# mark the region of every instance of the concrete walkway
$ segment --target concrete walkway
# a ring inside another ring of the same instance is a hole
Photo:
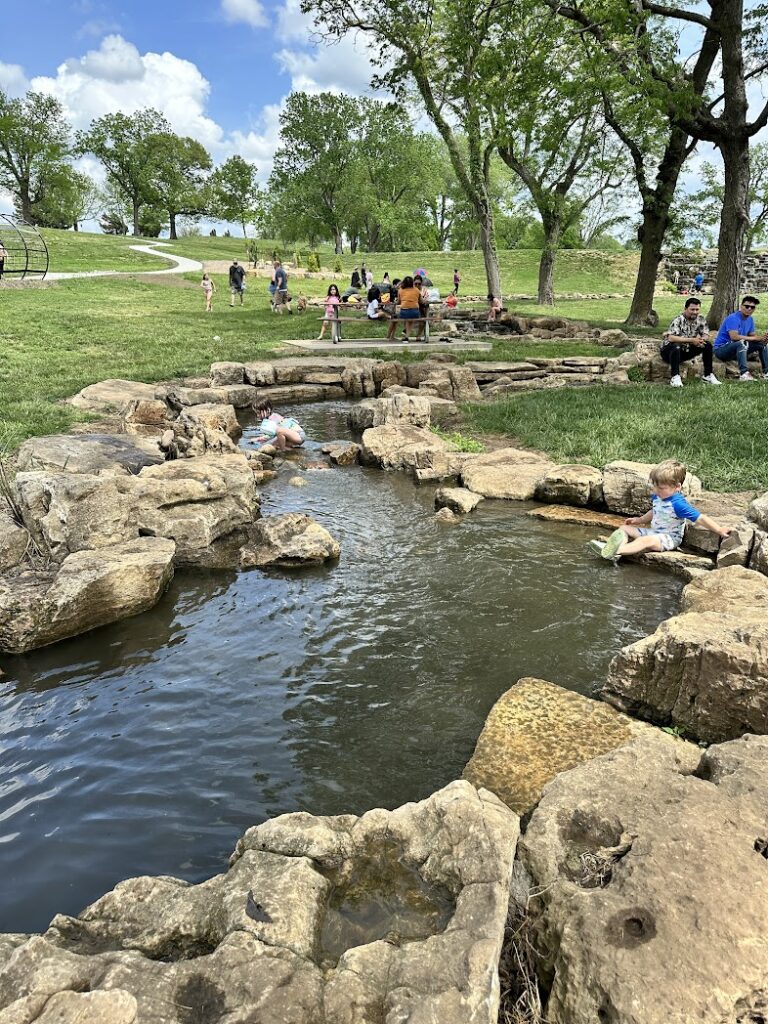
[[[389,342],[377,339],[350,339],[334,344],[330,341],[308,340],[310,339],[294,340],[286,339],[281,343],[307,351],[337,353],[347,351],[358,351],[369,349],[404,352],[408,351],[421,353],[438,351],[447,352],[462,350],[491,351],[492,345],[488,342],[456,341],[455,342],[433,341],[428,343],[418,342],[411,342],[404,346],[402,342]]]
[[[124,276],[160,275],[177,274],[202,270],[202,263],[188,258],[161,251],[160,247],[169,243],[158,242],[146,245],[130,245],[129,248],[135,251],[160,257],[175,264],[167,269],[136,271],[122,271],[102,270],[75,272],[55,272],[47,274],[45,280],[50,281],[84,278]]]

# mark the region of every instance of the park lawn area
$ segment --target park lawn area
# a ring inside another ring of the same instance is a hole
[[[129,249],[132,244],[148,245],[158,240],[51,229],[39,229],[49,251],[49,272],[75,272],[99,270],[134,271],[165,269],[171,265],[165,260]]]
[[[758,381],[749,385],[731,381],[716,389],[703,384],[688,384],[681,391],[658,385],[643,384],[630,387],[591,387],[518,395],[493,403],[467,406],[466,432],[509,435],[527,447],[540,449],[563,462],[600,466],[617,459],[657,462],[669,458],[681,459],[702,480],[706,489],[724,491],[768,488],[768,458],[763,430],[768,402],[768,382]]]

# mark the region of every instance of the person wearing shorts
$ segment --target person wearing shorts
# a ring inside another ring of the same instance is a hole
[[[418,320],[420,315],[419,307],[421,296],[420,289],[414,286],[414,278],[407,275],[400,284],[398,295],[399,309],[398,320],[405,321],[403,325],[404,333],[402,339],[404,344],[408,343],[410,334],[408,320]],[[397,325],[397,319],[393,319],[388,332],[387,340],[393,340]]]
[[[234,307],[235,303],[235,296],[239,295],[241,306],[244,302],[244,298],[245,284],[244,286],[245,270],[235,259],[229,269],[230,307]]]
[[[615,560],[624,555],[638,554],[644,552],[666,552],[676,550],[683,541],[686,522],[696,522],[723,538],[730,534],[731,528],[722,526],[713,519],[700,512],[687,501],[681,490],[687,474],[686,466],[679,461],[670,459],[653,467],[650,474],[650,483],[654,490],[651,496],[651,509],[641,516],[627,518],[624,524],[611,534],[607,541],[591,541],[589,546],[604,559]]]

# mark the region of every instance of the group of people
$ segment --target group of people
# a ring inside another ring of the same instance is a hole
[[[661,357],[670,367],[670,385],[678,389],[683,386],[680,370],[682,363],[702,355],[704,383],[717,386],[721,383],[713,372],[715,358],[724,363],[735,360],[739,370],[739,381],[746,382],[754,379],[748,368],[748,356],[758,354],[764,380],[768,378],[768,331],[757,334],[753,314],[760,301],[754,296],[745,295],[738,310],[726,316],[712,342],[707,324],[701,313],[701,299],[691,295],[685,302],[683,311],[672,322],[664,334],[660,352]]]
[[[228,273],[230,297],[230,307],[234,307],[236,297],[239,297],[239,304],[243,305],[246,288],[245,277],[245,269],[237,260],[233,260]],[[217,291],[215,283],[207,272],[202,276],[201,287],[204,293],[205,305],[205,312],[213,312],[213,297]]]
[[[672,281],[675,287],[679,292],[687,294],[701,294],[702,292],[705,278],[703,273],[699,268],[690,280],[686,278],[682,278],[679,270],[675,269],[672,274]]]
[[[424,271],[391,280],[388,273],[384,274],[381,283],[373,284],[372,274],[369,269],[366,273],[371,279],[366,295],[366,319],[372,321],[390,320],[387,340],[394,338],[398,323],[402,322],[403,331],[402,338],[404,344],[409,343],[412,327],[416,326],[416,340],[421,337],[429,312],[431,302],[436,301],[431,282]],[[331,284],[328,289],[324,304],[325,312],[318,340],[323,340],[327,325],[339,317],[341,304],[356,300],[351,289],[341,294],[336,284]],[[356,269],[353,273],[351,283],[353,290],[356,279],[360,283],[360,271]]]

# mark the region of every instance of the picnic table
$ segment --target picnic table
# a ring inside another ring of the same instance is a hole
[[[424,324],[424,332],[421,340],[425,343],[429,343],[430,337],[430,324],[441,322],[443,318],[442,315],[437,315],[400,320],[396,313],[385,318],[369,319],[365,312],[365,307],[358,303],[350,304],[339,304],[349,309],[361,308],[362,315],[356,316],[348,316],[320,317],[321,322],[331,322],[331,333],[333,344],[338,344],[342,340],[341,323],[359,323],[364,322],[371,325],[386,324],[389,330],[393,319],[402,324]]]

